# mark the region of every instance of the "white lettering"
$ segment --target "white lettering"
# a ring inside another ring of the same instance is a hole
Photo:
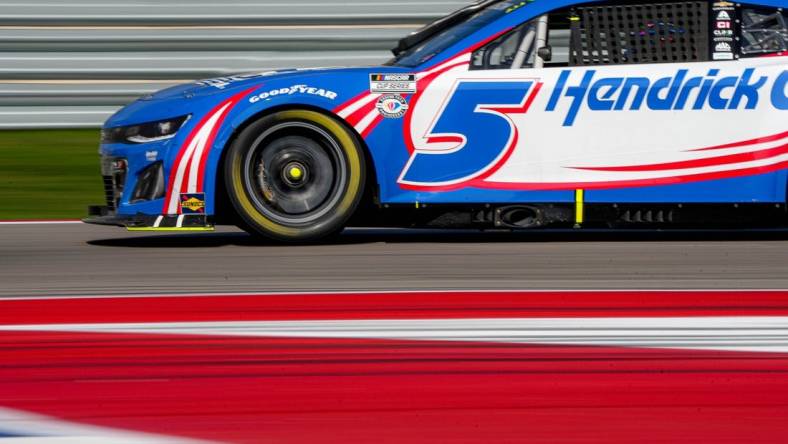
[[[281,95],[289,95],[302,94],[323,97],[329,100],[335,100],[339,95],[335,92],[306,85],[294,85],[288,88],[282,88],[260,93],[249,98],[249,103],[257,103],[263,100]]]

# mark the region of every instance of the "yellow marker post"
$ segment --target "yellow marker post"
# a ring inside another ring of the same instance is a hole
[[[575,228],[580,228],[584,221],[584,190],[578,189],[575,193],[575,220],[576,218]]]

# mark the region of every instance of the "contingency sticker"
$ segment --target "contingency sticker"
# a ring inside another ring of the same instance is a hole
[[[413,94],[417,92],[416,74],[370,74],[370,92],[374,94]]]
[[[205,214],[205,193],[181,193],[180,198],[181,210],[182,214]]]
[[[376,105],[378,111],[384,118],[400,118],[404,116],[408,110],[409,106],[405,98],[400,95],[387,95],[380,97]]]
[[[712,4],[711,12],[712,26],[712,60],[734,60],[738,51],[738,46],[734,37],[737,20],[736,21],[737,13],[735,4],[727,1],[720,1]]]

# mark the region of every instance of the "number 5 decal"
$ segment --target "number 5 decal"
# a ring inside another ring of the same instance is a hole
[[[491,175],[505,163],[517,144],[519,137],[518,130],[510,115],[526,113],[535,98],[542,84],[529,80],[517,81],[459,80],[449,98],[426,137],[427,147],[415,149],[397,181],[405,188],[435,191],[461,188]]]

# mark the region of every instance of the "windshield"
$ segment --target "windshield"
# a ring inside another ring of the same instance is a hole
[[[400,53],[386,64],[390,65],[408,67],[416,67],[428,61],[440,53],[461,40],[501,17],[511,10],[527,3],[521,0],[509,0],[494,3],[457,23],[450,26],[424,41]],[[425,30],[433,25],[428,25]],[[422,31],[417,31],[416,34]]]

